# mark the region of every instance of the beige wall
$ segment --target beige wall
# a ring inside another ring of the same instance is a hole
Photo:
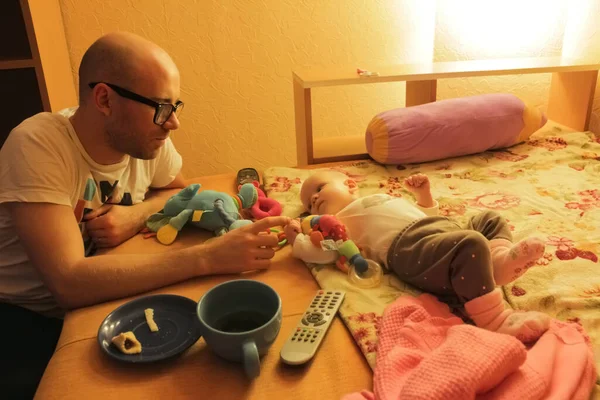
[[[339,0],[335,1],[261,0],[60,0],[75,80],[81,57],[86,48],[103,33],[116,30],[132,31],[158,43],[170,53],[180,69],[182,77],[182,99],[186,102],[181,128],[173,134],[173,140],[184,158],[184,174],[189,177],[237,170],[242,167],[292,166],[296,164],[291,71],[297,68],[343,65],[351,68],[375,65],[440,60],[559,55],[567,50],[576,55],[591,54],[600,62],[600,34],[590,21],[593,15],[600,15],[599,0],[573,0],[568,4],[583,2],[589,9],[573,13],[565,1],[511,0],[496,2],[465,0]],[[314,90],[314,134],[321,136],[362,134],[370,118],[377,112],[404,105],[404,83],[393,83]],[[550,76],[536,75],[485,79],[443,80],[439,82],[438,98],[447,98],[488,92],[509,91],[543,108]],[[479,3],[503,3],[497,10],[484,10]],[[600,113],[600,102],[597,98],[595,111]],[[593,123],[600,128],[600,122],[596,116]]]

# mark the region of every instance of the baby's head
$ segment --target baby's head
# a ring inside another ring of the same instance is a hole
[[[357,198],[358,192],[358,188],[356,182],[340,172],[334,171],[319,171],[310,176],[302,185],[300,196],[304,208],[312,214],[318,215],[329,214],[336,214]]]

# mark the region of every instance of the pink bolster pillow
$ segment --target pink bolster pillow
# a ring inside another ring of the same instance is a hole
[[[395,109],[383,112],[375,116],[368,125],[365,139],[368,153],[376,161],[383,164],[417,163],[477,153],[491,149],[505,148],[523,142],[546,123],[547,117],[537,109],[527,105],[514,94],[487,94],[462,98],[444,100],[416,106]]]

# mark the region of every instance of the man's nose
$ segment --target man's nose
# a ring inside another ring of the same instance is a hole
[[[163,124],[163,127],[170,130],[175,130],[179,128],[180,124],[178,117],[174,111],[170,116],[168,120]]]

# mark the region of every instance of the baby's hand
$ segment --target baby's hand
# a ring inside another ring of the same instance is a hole
[[[405,183],[407,190],[414,194],[418,205],[425,208],[429,208],[434,206],[435,202],[432,197],[429,178],[424,174],[415,174],[405,179],[404,183]]]
[[[284,228],[284,231],[286,238],[290,244],[293,244],[298,234],[302,232],[301,230],[301,226],[300,221],[296,219],[292,219]]]
[[[428,176],[420,173],[410,176],[403,181],[409,191],[414,194],[426,193],[430,192],[430,182]]]

